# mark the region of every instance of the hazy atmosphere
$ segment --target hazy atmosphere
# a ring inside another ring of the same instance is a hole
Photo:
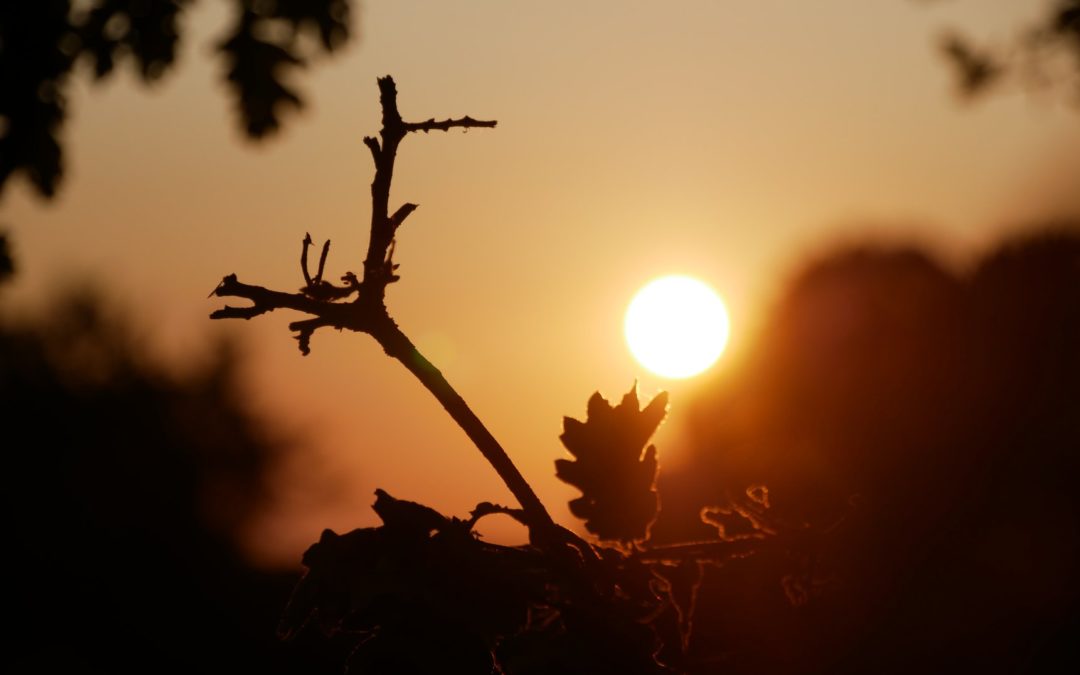
[[[567,503],[579,490],[554,474],[565,414],[584,420],[594,390],[614,404],[637,382],[642,405],[666,390],[671,411],[652,439],[676,489],[661,501],[693,520],[701,505],[690,497],[715,470],[736,492],[766,482],[776,503],[821,524],[840,512],[795,484],[800,480],[842,481],[819,464],[823,456],[857,465],[855,440],[815,434],[830,423],[927,430],[923,393],[889,401],[912,416],[877,420],[875,410],[833,412],[861,400],[858,376],[797,405],[796,385],[851,369],[866,344],[815,352],[816,321],[838,326],[825,286],[909,300],[916,332],[945,325],[936,301],[970,285],[972,297],[948,306],[980,313],[982,271],[1002,242],[1053,226],[1075,238],[1080,230],[1080,95],[1074,81],[1047,83],[1008,77],[982,96],[964,96],[941,45],[953,29],[1003,52],[1054,2],[1003,0],[739,0],[576,2],[370,0],[352,4],[349,42],[330,56],[299,40],[310,65],[291,78],[305,101],[278,133],[256,143],[243,135],[216,50],[233,18],[234,3],[201,0],[183,12],[176,66],[147,87],[126,61],[101,83],[79,62],[67,90],[63,183],[47,201],[20,175],[6,185],[0,215],[17,272],[0,290],[0,319],[19,322],[56,313],[58,297],[74,288],[99,292],[107,310],[130,318],[133,353],[159,355],[177,377],[204,372],[226,339],[240,373],[240,400],[276,448],[262,507],[241,516],[222,498],[216,518],[236,523],[246,560],[262,570],[292,570],[325,527],[342,532],[380,522],[370,507],[376,489],[462,517],[482,501],[514,504],[508,489],[438,402],[370,338],[345,330],[318,330],[303,357],[286,325],[299,317],[285,311],[250,321],[210,322],[224,300],[208,296],[225,274],[292,294],[305,283],[296,265],[307,232],[317,249],[330,238],[327,279],[362,270],[371,212],[372,157],[363,141],[382,125],[377,77],[392,75],[405,120],[470,116],[499,125],[412,134],[398,152],[389,205],[419,204],[395,238],[399,280],[385,291],[392,317],[483,420],[559,523],[584,536]],[[730,341],[714,366],[688,379],[665,379],[638,365],[623,334],[626,306],[645,283],[668,274],[703,280],[723,298],[730,320]],[[926,361],[890,328],[891,346],[859,372],[903,379],[887,361],[921,374],[948,373],[953,360]],[[520,545],[527,529],[501,515],[479,526],[489,540]],[[1077,287],[1041,286],[1024,277],[1008,289],[1045,289],[1053,298],[1076,298]],[[661,517],[655,531],[673,541],[687,534]],[[989,319],[984,333],[954,332],[980,344],[1000,326]],[[755,457],[709,454],[713,448],[760,449]],[[872,251],[918,251],[904,263]],[[973,384],[984,371],[975,365],[954,380]],[[871,250],[868,266],[842,251]],[[755,669],[731,656],[729,673]],[[1019,364],[1005,345],[999,362]]]
[[[312,357],[301,359],[277,316],[261,327],[209,325],[206,294],[226,271],[288,289],[300,282],[293,264],[303,233],[334,242],[328,265],[343,271],[364,248],[371,164],[360,138],[378,127],[375,77],[394,74],[405,115],[469,114],[500,120],[497,130],[431,135],[402,152],[394,192],[422,206],[398,242],[404,280],[390,291],[397,319],[489,422],[542,494],[561,504],[569,491],[550,476],[559,420],[595,388],[614,396],[638,377],[642,391],[671,390],[674,413],[658,439],[670,456],[679,443],[681,405],[701,381],[663,382],[636,367],[621,336],[621,315],[634,290],[661,273],[691,273],[709,281],[726,299],[733,322],[731,346],[716,368],[718,378],[745,347],[785,272],[804,251],[860,236],[927,243],[960,264],[999,234],[1047,216],[1080,213],[1075,181],[1080,145],[1078,114],[1060,95],[1012,92],[969,105],[959,101],[935,40],[952,25],[1001,40],[1033,14],[1025,2],[680,2],[662,9],[654,3],[369,2],[354,17],[360,38],[306,74],[301,87],[308,105],[279,137],[257,147],[240,137],[210,54],[229,7],[199,2],[190,13],[176,71],[146,91],[123,68],[101,87],[79,80],[71,101],[66,182],[56,203],[45,204],[17,182],[3,204],[3,220],[11,224],[21,273],[6,294],[11,305],[28,306],[63,284],[101,283],[133,314],[151,347],[189,358],[222,330],[243,341],[250,391],[287,433],[301,439],[294,462],[282,472],[273,536],[252,542],[259,552],[288,561],[324,526],[347,526],[370,516],[366,506],[377,483],[396,494],[431,493],[448,512],[469,508],[476,493],[502,499],[499,482],[427,395],[368,342],[319,334]],[[299,494],[311,475],[327,473],[340,485],[331,499]],[[378,444],[360,440],[360,428],[378,433]]]

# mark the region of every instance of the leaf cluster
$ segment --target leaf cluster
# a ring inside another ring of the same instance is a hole
[[[959,92],[968,98],[984,94],[1011,76],[1020,79],[1024,85],[1043,87],[1057,84],[1064,81],[1073,85],[1075,94],[1080,83],[1080,0],[1055,0],[1040,17],[1017,32],[1018,36],[1011,45],[994,47],[977,43],[958,31],[950,31],[941,39],[940,51],[954,71]]]
[[[161,79],[174,65],[183,30],[182,17],[194,0],[94,0],[88,3],[74,3],[69,0],[37,0],[0,3],[0,116],[0,192],[10,176],[22,172],[42,196],[53,197],[63,174],[61,134],[67,111],[66,92],[78,63],[87,63],[95,81],[107,78],[122,62],[129,62],[140,80],[149,84]],[[283,111],[300,108],[304,100],[289,80],[289,74],[304,66],[311,54],[334,52],[348,40],[351,0],[232,0],[235,18],[226,36],[216,47],[225,64],[225,80],[236,104],[244,131],[251,138],[261,138],[281,128]]]

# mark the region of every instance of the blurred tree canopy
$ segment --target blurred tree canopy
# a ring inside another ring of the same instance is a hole
[[[2,284],[10,278],[15,273],[15,267],[9,247],[8,240],[5,233],[0,232],[0,284]]]
[[[721,511],[748,486],[765,484],[775,518],[805,524],[820,537],[731,563],[703,583],[696,616],[697,648],[725,651],[725,673],[1074,672],[1080,665],[1080,529],[1080,414],[1080,224],[1073,221],[1000,243],[963,272],[951,271],[922,248],[863,245],[837,250],[804,265],[769,317],[754,350],[738,372],[714,383],[692,411],[693,451],[684,469],[662,472],[659,486],[663,509],[652,533],[663,541],[708,534],[704,524],[691,533],[680,528],[703,508]]]
[[[286,645],[274,639],[274,627],[295,575],[254,569],[237,548],[238,535],[266,499],[265,475],[287,446],[248,408],[238,381],[235,351],[224,347],[212,357],[170,369],[141,349],[130,322],[93,292],[81,290],[56,298],[37,319],[15,321],[0,315],[0,439],[5,465],[0,493],[5,550],[0,566],[8,585],[4,604],[10,616],[0,641],[4,664],[11,672],[203,672],[338,672],[339,654],[322,669],[304,645]]]
[[[95,80],[107,78],[119,64],[128,63],[147,85],[161,79],[174,65],[178,45],[183,36],[183,17],[195,0],[36,0],[0,3],[0,165],[0,196],[10,176],[22,173],[45,198],[54,196],[63,175],[62,129],[67,113],[65,93],[80,61]],[[292,79],[315,55],[332,53],[350,40],[349,22],[356,0],[228,0],[234,7],[234,18],[216,49],[225,66],[224,77],[244,131],[250,138],[263,138],[279,129],[287,110],[300,108],[304,102]],[[1063,51],[1073,64],[1067,77],[1080,76],[1080,0],[1057,0],[1023,32],[1018,44],[1005,50],[980,47],[959,32],[950,33],[942,42],[942,51],[955,69],[962,92],[975,95],[989,89],[1009,72],[1020,70],[1029,78],[1062,79],[1041,66]]]
[[[127,62],[147,85],[161,79],[174,65],[183,30],[183,15],[195,0],[16,0],[0,3],[0,135],[0,195],[9,178],[21,172],[45,198],[54,196],[63,174],[62,128],[67,114],[66,93],[76,69],[82,62],[97,81],[107,77],[120,65]],[[350,39],[349,19],[354,0],[229,0],[234,6],[234,19],[216,49],[225,66],[225,79],[247,136],[260,139],[280,128],[285,110],[299,108],[304,102],[291,80],[293,73],[306,65],[312,56],[335,51]]]

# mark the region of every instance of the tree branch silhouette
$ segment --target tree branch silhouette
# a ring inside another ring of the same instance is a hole
[[[363,141],[372,153],[376,171],[371,185],[372,209],[369,246],[364,262],[362,280],[350,272],[343,277],[344,287],[333,286],[321,278],[330,242],[323,247],[318,273],[313,279],[307,269],[307,252],[312,243],[309,235],[304,238],[301,261],[305,284],[299,293],[280,292],[240,282],[234,274],[226,275],[211,295],[219,297],[234,297],[250,300],[252,305],[241,307],[226,306],[213,312],[211,319],[248,319],[279,309],[288,309],[311,315],[310,319],[294,322],[288,327],[296,332],[302,353],[309,354],[311,336],[319,328],[330,327],[368,334],[378,342],[387,354],[402,363],[440,403],[490,463],[522,507],[522,517],[538,544],[572,541],[583,555],[592,553],[587,544],[554,523],[546,509],[501,445],[444,376],[416,347],[391,317],[385,304],[385,286],[398,280],[393,260],[395,232],[418,205],[407,203],[390,213],[389,196],[397,150],[403,139],[411,132],[447,131],[454,128],[494,128],[498,122],[477,120],[470,117],[413,123],[405,122],[398,111],[396,86],[392,78],[387,76],[378,79],[382,117],[380,139],[365,137]],[[350,295],[355,292],[358,297],[348,302],[338,301],[334,292]],[[326,286],[333,290],[330,294],[319,290]]]

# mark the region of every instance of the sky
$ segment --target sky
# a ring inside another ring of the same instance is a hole
[[[287,313],[222,326],[206,318],[222,302],[205,297],[224,274],[285,291],[301,286],[297,257],[304,233],[333,242],[327,267],[332,276],[360,268],[367,240],[371,159],[360,140],[380,127],[375,77],[393,74],[406,119],[468,115],[500,121],[497,128],[409,137],[399,153],[391,201],[421,204],[397,237],[401,280],[389,290],[390,313],[486,422],[559,521],[574,525],[565,503],[577,493],[554,478],[562,415],[582,417],[593,390],[617,399],[637,380],[644,399],[670,390],[672,411],[655,440],[674,462],[684,439],[678,413],[709,377],[721,378],[753,344],[755,329],[795,264],[808,253],[857,238],[926,242],[957,263],[1001,234],[1064,212],[1080,215],[1080,201],[1069,182],[1080,156],[1080,111],[1057,92],[1028,93],[1013,87],[978,103],[960,101],[934,44],[949,26],[1003,45],[1044,3],[1009,0],[908,1],[904,0],[721,0],[638,2],[367,0],[353,19],[358,37],[332,59],[318,59],[299,81],[308,105],[278,137],[257,145],[241,137],[212,50],[229,20],[227,5],[203,0],[190,13],[177,69],[148,90],[125,71],[99,86],[79,77],[71,93],[66,180],[57,199],[46,204],[20,182],[11,186],[0,210],[13,235],[20,273],[5,299],[27,308],[64,284],[98,282],[130,308],[152,348],[178,359],[207,352],[221,333],[239,339],[246,352],[247,387],[255,406],[298,446],[277,477],[278,500],[252,532],[251,550],[264,561],[292,561],[324,526],[342,531],[376,522],[369,508],[375,487],[462,516],[479,501],[511,501],[500,480],[425,390],[366,336],[321,330],[303,359],[286,329]],[[688,273],[711,283],[727,300],[733,326],[729,350],[707,378],[664,381],[635,364],[621,335],[623,311],[634,292],[653,277]]]

